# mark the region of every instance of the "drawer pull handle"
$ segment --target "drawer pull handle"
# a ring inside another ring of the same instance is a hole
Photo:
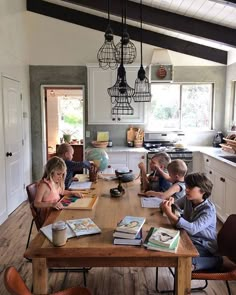
[[[225,178],[221,177],[220,176],[220,181],[225,182]]]
[[[145,159],[145,156],[142,156],[141,159]]]
[[[209,171],[209,174],[212,174],[212,171]]]
[[[111,165],[106,166],[109,168],[111,168]]]
[[[206,162],[209,162],[209,159],[206,159]]]

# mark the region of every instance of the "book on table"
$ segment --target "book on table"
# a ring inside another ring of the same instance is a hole
[[[145,218],[144,217],[126,216],[117,224],[116,231],[119,232],[128,233],[132,234],[136,234],[140,231],[142,227],[145,222]]]
[[[113,236],[114,238],[113,243],[116,245],[141,245],[142,243],[142,228],[135,236],[134,238],[125,238],[115,237],[115,233],[120,233],[118,232],[114,232]]]
[[[77,237],[79,236],[86,235],[96,234],[101,232],[101,229],[89,218],[82,218],[80,219],[66,220],[66,222],[70,227]]]
[[[160,227],[158,228],[154,228],[154,229],[148,241],[159,246],[167,247],[167,248],[171,247],[174,243],[177,238],[178,240],[179,234],[180,236],[180,231],[178,230]]]
[[[177,234],[176,238],[175,238],[173,243],[171,245],[167,246],[168,245],[163,246],[156,243],[151,242],[151,240],[150,239],[153,234],[155,234],[155,233],[158,228],[156,228],[152,227],[149,231],[149,232],[143,244],[144,246],[145,247],[150,250],[161,251],[174,253],[177,251],[180,238],[180,234]]]

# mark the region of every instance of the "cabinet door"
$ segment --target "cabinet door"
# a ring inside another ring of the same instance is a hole
[[[99,124],[110,123],[112,122],[111,111],[111,103],[110,98],[106,89],[112,85],[112,74],[111,70],[103,70],[97,67],[89,67],[88,70],[88,124]]]
[[[213,201],[215,205],[217,213],[218,218],[222,221],[224,222],[225,220],[225,207],[226,189],[226,178],[222,174],[217,171],[214,171],[214,176],[215,174],[214,180],[214,184]]]
[[[103,174],[114,174],[116,169],[127,167],[128,167],[127,158],[127,153],[125,152],[111,152],[113,153],[108,153],[109,158],[107,170],[106,168],[103,172]]]
[[[133,170],[133,173],[138,174],[140,173],[140,169],[138,167],[138,163],[142,162],[146,164],[146,155],[145,153],[135,152],[137,153],[130,152],[132,153],[128,153],[128,168],[131,170]]]
[[[215,203],[215,198],[214,200],[215,194],[215,184],[214,186],[215,180],[214,169],[211,169],[213,168],[207,166],[203,166],[203,171],[207,177],[212,183],[213,185],[212,193],[210,198],[213,203]]]
[[[225,221],[229,215],[234,214],[236,213],[236,199],[235,195],[236,189],[236,181],[228,178],[226,178],[226,182],[225,205]]]

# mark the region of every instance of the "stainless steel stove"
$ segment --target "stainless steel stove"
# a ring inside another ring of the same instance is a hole
[[[181,159],[185,162],[188,167],[188,173],[193,171],[192,170],[192,151],[187,148],[175,148],[175,143],[178,142],[183,139],[184,135],[183,133],[175,132],[170,132],[166,133],[145,133],[144,138],[144,148],[148,149],[147,162],[148,172],[150,173],[149,169],[150,165],[149,164],[150,160],[154,155],[155,154],[159,152],[164,152],[168,153],[172,160],[177,159]]]

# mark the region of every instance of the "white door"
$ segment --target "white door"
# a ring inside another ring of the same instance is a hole
[[[7,203],[7,210],[9,214],[17,208],[24,200],[24,192],[23,175],[24,171],[23,162],[23,124],[22,119],[23,115],[22,110],[22,100],[20,92],[20,82],[10,79],[6,77],[3,77],[3,102],[4,124],[5,155],[6,179]]]

